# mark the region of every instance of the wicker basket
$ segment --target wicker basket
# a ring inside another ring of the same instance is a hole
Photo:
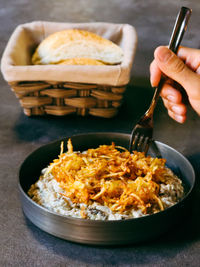
[[[34,22],[18,26],[9,41],[2,58],[2,72],[4,77],[19,100],[24,112],[27,116],[48,114],[62,116],[74,113],[83,116],[88,115],[110,118],[116,115],[123,100],[123,94],[129,81],[130,73],[136,46],[136,38],[128,45],[129,53],[125,53],[125,64],[120,66],[106,66],[98,69],[99,66],[92,66],[84,68],[86,66],[31,66],[30,61],[31,56],[37,44],[49,34],[56,31],[68,28],[79,28],[89,30],[108,38],[108,31],[110,35],[108,39],[113,39],[117,44],[117,39],[123,48],[125,36],[123,27],[124,25],[104,23],[82,24],[72,24],[41,22]],[[15,48],[18,41],[22,47],[22,55],[23,61],[21,64],[21,58],[17,59],[12,55],[13,47]],[[128,25],[129,33],[132,26]],[[114,34],[117,31],[120,38]],[[24,39],[21,42],[22,34]],[[40,29],[43,29],[41,34]],[[44,35],[44,28],[46,33]]]
[[[84,116],[88,114],[95,116],[98,116],[108,118],[115,116],[122,102],[124,92],[126,87],[124,86],[116,87],[91,84],[75,83],[44,81],[39,82],[33,81],[31,82],[13,82],[9,83],[12,89],[15,93],[18,98],[20,103],[24,110],[24,112],[27,116],[36,115],[41,115],[48,114],[60,116],[67,115],[72,113],[76,113],[78,115]]]

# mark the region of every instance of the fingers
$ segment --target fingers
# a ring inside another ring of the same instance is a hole
[[[182,94],[171,85],[169,80],[168,80],[163,87],[161,92],[161,96],[163,100],[163,102],[168,111],[169,116],[175,120],[180,123],[184,123],[186,119],[186,107],[182,102]],[[150,75],[151,79],[150,79],[152,87],[153,86],[157,86],[160,80],[161,76],[161,72],[155,60],[151,63],[150,68]]]
[[[186,109],[185,105],[181,103],[182,104],[175,104],[171,102],[170,102],[167,100],[163,99],[164,104],[168,111],[169,116],[175,120],[180,123],[184,123],[186,119]]]
[[[181,93],[170,84],[169,83],[165,83],[162,89],[161,93],[161,97],[171,102],[176,104],[180,104],[182,101],[182,97]]]
[[[184,123],[186,119],[186,116],[184,115],[179,115],[175,113],[170,110],[168,110],[168,115],[173,119],[179,123]]]
[[[169,116],[173,118],[175,120],[180,123],[184,123],[186,119],[186,107],[182,102],[182,96],[180,92],[174,88],[169,84],[166,83],[163,87],[162,91],[161,92],[161,96],[163,100],[165,106],[168,110],[168,112]]]
[[[200,50],[198,49],[184,47],[180,47],[177,54],[180,59],[193,71],[199,74],[200,74]],[[159,65],[157,61],[159,59],[155,58],[157,59],[154,59],[150,66],[150,78],[152,86],[157,86],[159,82],[161,75],[161,71],[159,67]],[[155,52],[155,55],[159,55],[164,49],[168,50],[170,50],[166,48],[168,47],[164,47],[160,46],[162,47],[158,47]],[[181,64],[183,68],[182,62],[179,63],[175,63],[177,64]],[[174,54],[175,58],[176,60],[177,58]],[[175,66],[175,68],[178,68],[178,66]],[[166,75],[168,76],[172,78],[170,75]]]
[[[167,48],[163,46],[161,46],[156,49],[154,54],[155,58],[155,61],[158,67],[163,73],[183,86],[189,95],[195,97],[196,94],[199,93],[197,89],[199,86],[200,79],[197,74],[187,67],[182,60],[178,57],[171,51]],[[181,49],[180,52],[181,54]]]
[[[179,58],[181,58],[189,68],[199,74],[200,74],[200,50],[198,49],[184,47],[180,47],[177,54]]]
[[[200,115],[200,50],[191,48],[180,47],[178,51],[178,57],[170,50],[167,47],[161,46],[155,50],[154,55],[154,60],[150,66],[151,82],[152,86],[157,86],[161,77],[161,73],[173,80],[183,87],[189,101],[193,109]],[[186,106],[182,102],[181,93],[172,86],[164,84],[165,85],[161,93],[162,98],[170,116],[177,121],[181,123],[185,121],[186,115]]]
[[[161,78],[161,71],[158,66],[155,60],[150,64],[150,80],[152,87],[154,87],[158,86],[158,84]]]

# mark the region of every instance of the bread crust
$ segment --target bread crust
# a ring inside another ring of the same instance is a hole
[[[72,58],[70,59],[66,59],[57,63],[59,65],[104,65],[106,64],[102,62],[94,59],[88,58]]]

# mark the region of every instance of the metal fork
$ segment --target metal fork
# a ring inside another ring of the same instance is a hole
[[[153,136],[153,116],[154,110],[158,101],[161,90],[167,78],[166,76],[162,75],[161,79],[155,91],[153,96],[152,101],[148,109],[145,113],[140,119],[133,129],[131,134],[129,146],[129,151],[131,152],[135,150],[143,152],[146,154],[148,151],[149,147],[153,140],[152,138]],[[192,10],[186,7],[182,7],[176,19],[176,20],[170,40],[168,48],[170,49],[176,54],[177,52],[185,31],[186,31],[187,26]],[[156,146],[154,142],[154,149],[156,149]]]

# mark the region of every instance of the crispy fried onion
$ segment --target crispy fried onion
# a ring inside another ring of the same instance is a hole
[[[81,203],[90,204],[94,201],[102,205],[108,206],[113,212],[125,213],[133,209],[139,209],[145,214],[150,214],[164,209],[162,202],[159,196],[160,183],[164,182],[165,164],[165,159],[153,158],[149,156],[145,157],[144,153],[134,151],[131,155],[125,148],[117,146],[113,143],[110,145],[102,145],[95,149],[89,149],[83,153],[79,152],[73,152],[73,148],[70,138],[67,145],[68,149],[68,153],[63,153],[63,142],[61,145],[61,152],[58,158],[53,161],[49,167],[49,171],[64,190],[64,195],[69,198],[74,203]]]

